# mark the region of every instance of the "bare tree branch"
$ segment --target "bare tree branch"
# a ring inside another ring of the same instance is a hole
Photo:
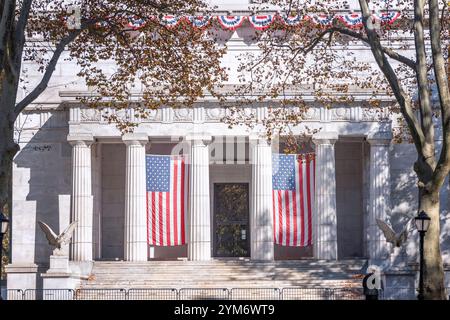
[[[35,100],[47,87],[51,77],[52,76],[58,61],[66,46],[72,42],[82,31],[82,29],[80,29],[72,32],[60,41],[56,47],[52,57],[47,65],[46,70],[39,84],[35,87],[33,91],[29,93],[26,97],[15,106],[14,113],[16,117],[24,108]]]
[[[6,52],[6,46],[8,42],[10,27],[14,20],[15,2],[12,0],[4,0],[2,4],[2,14],[0,24],[0,73],[3,69],[4,65],[4,60]]]
[[[363,16],[364,27],[366,31],[371,50],[380,69],[387,79],[400,106],[401,111],[407,123],[414,141],[417,151],[420,156],[423,156],[423,146],[425,142],[425,138],[419,122],[412,108],[411,102],[409,98],[402,87],[400,82],[396,74],[385,55],[382,49],[379,37],[372,25],[371,12],[366,0],[359,0],[359,1]]]
[[[439,190],[442,184],[449,172],[450,166],[450,97],[448,79],[448,75],[446,74],[445,63],[441,43],[441,29],[439,15],[439,5],[437,0],[429,0],[430,31],[431,45],[433,58],[434,72],[439,95],[442,116],[443,136],[443,144],[438,164],[434,172],[432,182],[432,191]]]
[[[416,62],[411,59],[402,55],[390,48],[381,45],[381,43],[380,42],[380,47],[383,52],[391,58],[406,65],[411,68],[411,69],[416,70]],[[337,27],[333,27],[332,30],[339,33],[347,35],[360,40],[368,44],[370,44],[369,40],[366,36],[362,34],[349,29]]]
[[[19,72],[20,70],[20,65],[22,57],[23,48],[25,43],[25,29],[27,25],[32,3],[32,0],[23,0],[21,11],[16,25],[15,34],[15,50],[13,59],[14,63],[19,65]]]
[[[434,144],[434,137],[433,114],[430,98],[430,93],[427,68],[427,63],[424,32],[424,12],[425,0],[415,0],[414,11],[414,36],[417,61],[416,70],[416,76],[418,85],[419,101],[419,109],[421,117],[421,124],[425,137],[425,143],[423,147],[425,159],[422,160],[430,165],[429,171],[432,172],[435,167],[435,159],[434,155],[435,151]]]

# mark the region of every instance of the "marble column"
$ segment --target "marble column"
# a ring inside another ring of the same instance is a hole
[[[251,203],[250,202],[251,246],[251,260],[270,261],[274,259],[273,219],[272,172],[272,151],[270,143],[265,139],[251,136],[249,140],[250,144],[251,152],[250,156],[252,168]]]
[[[316,146],[316,161],[315,194],[315,205],[313,221],[313,243],[314,257],[317,259],[337,260],[337,221],[336,198],[335,150],[334,145],[338,138],[337,132],[320,132],[313,136],[313,141]]]
[[[93,257],[93,205],[92,182],[91,177],[92,173],[91,146],[95,140],[91,134],[80,134],[78,135],[69,135],[67,139],[72,146],[72,194],[71,205],[72,209],[71,220],[79,222],[78,223],[73,235],[71,250],[71,259],[74,261],[92,261]]]
[[[126,134],[121,138],[126,145],[125,204],[124,244],[124,261],[147,261],[147,235],[146,192],[146,161],[145,146],[148,142],[148,136],[145,134],[132,133]]]
[[[385,221],[390,214],[390,173],[389,146],[392,139],[392,132],[379,132],[368,135],[367,140],[370,145],[370,162],[369,185],[369,213],[367,227],[367,252],[370,259],[377,260],[388,258],[389,253],[389,246],[382,232],[376,223],[376,218]]]
[[[210,136],[196,135],[198,136],[188,136],[187,139],[191,143],[189,188],[189,205],[188,254],[188,259],[194,261],[210,260],[211,256],[211,229],[209,179],[209,149],[208,145],[211,140]]]

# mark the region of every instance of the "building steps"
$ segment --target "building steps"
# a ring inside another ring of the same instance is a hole
[[[214,260],[205,262],[187,261],[159,261],[137,262],[109,261],[96,261],[89,279],[83,282],[79,288],[86,289],[93,289],[174,288],[178,289],[187,288],[268,288],[303,287],[341,288],[354,287],[361,288],[361,275],[366,260],[354,260],[329,261],[317,260],[296,260],[265,262],[260,262],[241,260]]]

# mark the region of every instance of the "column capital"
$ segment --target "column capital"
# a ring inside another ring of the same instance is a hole
[[[185,140],[193,144],[194,145],[207,145],[212,142],[212,136],[208,134],[192,134],[186,136]]]
[[[391,142],[393,137],[392,132],[388,131],[379,131],[377,132],[371,132],[368,134],[366,139],[370,145],[383,145],[388,146]]]
[[[149,140],[148,135],[143,133],[125,133],[122,137],[122,141],[127,145],[139,145],[143,146],[147,144]]]
[[[89,133],[81,133],[79,134],[69,134],[67,137],[67,141],[72,145],[84,145],[89,146],[95,142],[93,135]]]
[[[329,144],[334,145],[335,143],[338,139],[338,133],[336,132],[318,132],[312,136],[312,140],[314,144],[318,145],[323,144]]]

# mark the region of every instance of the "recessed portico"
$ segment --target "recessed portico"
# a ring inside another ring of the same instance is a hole
[[[78,230],[72,249],[74,260],[105,259],[110,260],[145,261],[149,259],[166,259],[187,258],[191,260],[208,260],[217,256],[217,228],[228,229],[217,223],[217,186],[222,183],[248,185],[248,224],[236,222],[234,228],[228,227],[229,232],[234,232],[249,244],[248,251],[241,254],[255,260],[294,259],[309,257],[319,259],[335,259],[353,257],[377,257],[382,249],[372,250],[380,236],[371,221],[384,210],[377,205],[383,195],[378,193],[385,183],[370,183],[373,175],[379,175],[374,168],[379,155],[387,152],[389,138],[383,135],[384,127],[369,118],[365,127],[326,109],[317,109],[318,119],[310,118],[310,126],[323,126],[320,132],[304,139],[311,150],[315,150],[317,163],[313,223],[313,247],[292,248],[275,245],[273,238],[272,203],[272,153],[283,149],[283,138],[270,143],[263,135],[239,129],[224,129],[224,124],[217,121],[222,111],[204,107],[183,111],[169,110],[141,125],[138,132],[122,136],[93,113],[76,106],[72,111],[71,131],[68,138],[74,149],[72,165],[74,174],[72,198],[87,207],[83,212],[83,221],[92,221],[91,232]],[[189,156],[189,214],[186,232],[188,236],[187,245],[175,247],[148,247],[146,240],[146,229],[145,182],[142,178],[145,174],[145,154],[184,154]],[[349,160],[360,167],[349,181],[360,181],[359,186],[369,181],[367,190],[356,192],[355,185],[347,187],[339,175],[348,173],[345,165]],[[353,160],[340,156],[336,149],[343,147],[361,153]],[[88,180],[74,179],[89,169],[94,181],[92,191],[85,186]],[[349,232],[359,238],[358,245],[349,248],[344,234]],[[363,206],[377,203],[375,211],[365,218]],[[325,124],[320,120],[324,115],[329,118],[335,115],[341,117],[340,121]],[[359,202],[350,207],[344,203],[353,191]],[[80,219],[79,206],[73,205],[72,210],[72,219]],[[152,136],[152,125],[169,135]],[[164,115],[177,113],[178,117],[164,119]],[[367,128],[378,131],[369,135],[367,144]],[[86,134],[76,133],[82,128],[92,133]],[[360,108],[354,112],[364,115],[364,109]],[[379,136],[383,136],[382,143],[377,142]],[[91,156],[93,148],[97,156]],[[367,239],[364,230],[369,231]],[[77,156],[82,151],[85,156]],[[349,218],[353,213],[356,219]],[[200,123],[196,117],[203,119]]]

